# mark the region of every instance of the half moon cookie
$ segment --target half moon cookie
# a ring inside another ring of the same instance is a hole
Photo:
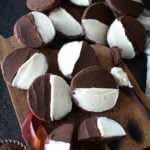
[[[77,106],[86,111],[93,112],[101,112],[112,109],[116,104],[119,94],[119,90],[117,87],[116,81],[115,80],[111,74],[108,71],[101,69],[97,66],[91,66],[93,67],[89,67],[82,70],[76,75],[74,77],[71,82],[71,87],[73,99]]]
[[[71,78],[81,70],[85,68],[90,66],[94,66],[99,64],[98,61],[96,54],[93,49],[87,42],[81,41],[74,41],[63,45],[58,54],[58,63],[59,69],[65,77],[70,78]]]
[[[138,17],[142,11],[143,11],[144,7],[142,3],[142,2],[135,0],[106,0],[106,2],[110,9],[116,14],[118,15],[116,16],[129,16]]]
[[[94,141],[94,139],[97,139],[99,141],[104,139],[108,139],[112,138],[121,137],[126,135],[126,133],[122,126],[117,122],[109,118],[105,117],[95,117],[93,118],[89,118],[83,121],[80,125],[78,131],[78,140],[81,141]]]
[[[128,59],[129,59],[133,58],[136,54],[144,52],[145,45],[146,41],[146,33],[143,25],[138,21],[134,18],[129,16],[122,16],[118,18],[111,24],[111,25],[108,31],[107,36],[107,40],[108,44],[111,48],[115,46],[116,46],[122,49],[122,57]]]
[[[52,22],[45,14],[38,12],[32,12],[23,16],[15,23],[14,30],[14,34],[17,40],[21,45],[33,48],[37,48],[49,43],[50,42],[54,39],[55,35],[55,29]]]
[[[100,3],[95,3],[91,5],[87,8],[86,8],[82,17],[82,24],[85,34],[86,39],[95,43],[100,44],[106,44],[106,42],[107,32],[110,25],[113,21],[114,20],[114,16],[110,9],[103,3],[99,2]]]
[[[74,125],[72,124],[63,124],[61,125],[52,131],[46,140],[44,147],[44,150],[70,150],[71,148],[72,136],[73,138]]]
[[[70,90],[68,85],[64,79],[56,75],[48,74],[41,76],[35,80],[31,86],[30,87],[27,93],[27,99],[29,106],[30,109],[33,113],[36,116],[41,120],[47,121],[51,122],[49,121],[59,120],[66,116],[72,109],[72,103]]]
[[[61,34],[66,36],[70,38],[75,38],[79,37],[83,35],[83,30],[81,24],[68,12],[63,8],[59,7],[60,8],[57,8],[50,12],[49,17],[52,21],[53,22],[55,27],[57,31],[61,33]]]
[[[63,0],[27,0],[26,5],[27,3],[27,7],[31,10],[38,11],[46,11],[47,10],[56,8],[62,1]]]
[[[32,83],[37,77],[46,73],[48,69],[48,64],[47,59],[43,54],[38,52],[39,51],[34,49],[28,48],[22,48],[14,51],[6,57],[2,64],[2,71],[5,81],[15,87],[22,89],[28,89],[29,87]]]

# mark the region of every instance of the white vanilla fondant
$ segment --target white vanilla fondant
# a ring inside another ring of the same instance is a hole
[[[40,53],[36,53],[29,58],[31,59],[29,59],[22,65],[21,66],[18,70],[18,71],[12,82],[12,86],[13,86],[23,89],[28,89],[34,80],[41,75],[45,74],[47,71],[48,67],[48,63],[46,57],[42,54]]]
[[[133,87],[128,77],[126,72],[120,67],[113,67],[110,72],[116,80],[119,86],[126,86],[132,88]]]
[[[137,19],[140,23],[141,21],[141,25],[142,23],[146,31],[150,31],[150,16],[148,17],[141,14]]]
[[[112,109],[115,105],[117,101],[119,93],[119,89],[115,89],[99,88],[76,88],[73,92],[73,96],[74,98],[77,102],[79,106],[85,110],[93,112],[101,112]]]
[[[50,112],[50,117],[52,121],[57,120],[59,120],[65,116],[70,112],[71,112],[72,107],[72,103],[70,89],[66,81],[62,78],[56,75],[50,75],[51,94]]]
[[[117,19],[115,19],[115,20],[111,25],[108,31],[107,36],[107,41],[110,47],[117,46],[122,49],[122,57],[128,59],[130,59],[134,57],[135,55],[134,47],[133,46],[131,42],[131,40],[130,42],[125,32],[125,30],[121,22]]]
[[[83,35],[83,30],[79,22],[70,14],[64,9],[60,7],[55,9],[51,12],[50,11],[49,17],[52,21],[53,22],[56,29],[60,32],[67,36],[76,36]]]
[[[98,44],[106,44],[106,42],[107,32],[109,27],[103,23],[97,20],[93,19],[83,19],[82,21],[82,25],[87,39],[88,39]]]
[[[67,143],[60,141],[49,140],[48,143],[47,142],[44,146],[44,150],[70,150],[70,146],[71,148],[70,143]]]
[[[150,55],[147,55],[147,71],[146,84],[146,88],[145,92],[146,96],[150,97]]]
[[[77,5],[80,6],[89,6],[92,2],[92,0],[70,0],[71,3],[72,1],[72,3]]]
[[[75,65],[80,56],[81,51],[83,43],[83,41],[73,41],[75,42],[70,42],[64,45],[63,46],[60,50],[58,54],[58,65],[60,70],[63,74],[64,75],[69,78],[73,77],[72,76],[72,73]]]
[[[55,35],[55,29],[53,24],[51,20],[44,14],[40,12],[36,12],[34,11],[32,12],[31,12],[34,18],[35,24],[37,28],[36,28],[40,35],[42,39],[43,43],[47,44],[48,43],[54,39]]]
[[[97,118],[97,126],[100,132],[102,138],[106,138],[117,137],[125,136],[126,134],[126,133],[122,126],[117,122],[113,120],[106,117],[101,117]]]

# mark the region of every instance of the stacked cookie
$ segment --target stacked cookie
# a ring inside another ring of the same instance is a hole
[[[44,149],[59,149],[70,150],[74,134],[74,124],[70,123],[62,124],[58,122],[71,114],[72,110],[76,107],[92,114],[107,111],[111,111],[116,106],[119,95],[119,86],[130,88],[133,87],[126,73],[122,67],[122,58],[127,59],[131,59],[145,51],[149,55],[149,39],[147,33],[150,29],[149,20],[150,15],[149,8],[145,7],[145,1],[137,0],[92,0],[71,0],[67,1],[63,0],[27,0],[27,5],[31,12],[21,17],[14,25],[14,35],[19,44],[24,47],[14,51],[5,58],[2,65],[2,71],[5,81],[15,87],[23,90],[27,90],[27,101],[32,115],[28,116],[23,125],[22,130],[23,136],[29,147],[35,147],[31,141],[34,140],[38,143],[36,148],[42,147]],[[78,130],[78,142],[92,141],[105,142],[105,139],[109,140],[113,138],[125,136],[126,132],[119,123],[107,117],[95,115],[95,117],[86,119],[81,121]],[[108,45],[113,56],[114,67],[110,70],[100,68],[101,65],[97,59],[97,55],[91,45],[91,43],[97,44]],[[58,51],[57,59],[57,63],[59,71],[52,74],[50,65],[47,56],[42,50],[44,46],[52,44],[56,39],[60,36],[62,41],[69,41],[64,43]],[[32,120],[33,114],[36,119],[53,124],[57,121],[60,126],[48,134],[39,124],[39,132],[45,137],[41,140],[33,124]],[[149,81],[149,77],[147,74],[147,84]]]

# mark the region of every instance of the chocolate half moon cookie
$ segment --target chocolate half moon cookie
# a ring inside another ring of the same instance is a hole
[[[59,69],[65,77],[71,78],[80,71],[85,68],[91,66],[99,65],[99,64],[95,51],[93,49],[87,42],[83,41],[73,41],[75,42],[70,42],[63,45],[58,54],[58,63]]]
[[[15,23],[14,30],[14,35],[19,43],[20,44],[24,46],[24,45],[28,47],[35,48],[41,47],[42,45],[47,44],[53,40],[55,36],[55,29],[52,22],[45,14],[38,12],[32,12],[23,16]]]
[[[49,18],[52,20],[57,31],[61,33],[61,34],[70,38],[74,38],[81,37],[83,34],[83,30],[81,25],[68,11],[67,12],[64,8],[60,7],[55,9],[49,13]]]
[[[53,130],[50,134],[46,140],[44,147],[45,150],[63,150],[61,149],[66,150],[70,150],[71,148],[72,137],[73,137],[74,126],[73,124],[69,124],[65,123],[66,124],[63,124]]]
[[[107,71],[99,68],[99,66],[91,66],[93,67],[89,67],[82,70],[77,74],[74,77],[71,82],[71,87],[73,99],[77,106],[84,110],[92,112],[101,112],[112,109],[115,105],[117,101],[119,94],[119,89],[117,88],[117,84],[115,80],[111,74]]]
[[[100,141],[104,139],[108,139],[112,138],[121,137],[126,135],[126,133],[122,126],[117,122],[109,118],[105,117],[96,117],[92,118],[89,118],[83,121],[80,125],[78,131],[78,140],[81,141],[93,141],[95,140]]]
[[[134,18],[129,16],[122,16],[118,18],[111,24],[111,25],[108,31],[107,36],[107,40],[108,44],[111,48],[115,46],[116,46],[122,49],[122,57],[128,59],[129,59],[133,58],[136,54],[144,52],[144,49],[146,41],[146,33],[143,25],[138,21]]]
[[[110,25],[113,21],[114,20],[114,16],[110,9],[103,3],[99,2],[100,3],[95,3],[91,5],[87,8],[86,8],[82,17],[82,24],[85,34],[86,39],[95,43],[102,44],[106,44],[106,42],[107,32]]]
[[[38,117],[40,120],[49,121],[59,120],[66,116],[72,109],[72,103],[70,90],[68,85],[64,79],[56,75],[48,74],[47,74],[37,78],[30,87],[27,93],[27,99],[29,106],[30,110],[32,111],[34,115]]]
[[[48,69],[48,64],[47,59],[43,54],[38,52],[39,51],[34,49],[28,48],[22,48],[14,51],[5,58],[2,64],[2,70],[3,76],[6,82],[10,84],[15,87],[22,89],[28,89],[29,87],[32,83],[37,77],[46,73]]]
[[[63,0],[27,0],[26,5],[27,3],[27,7],[31,10],[38,11],[43,11],[56,8],[62,1]]]
[[[141,2],[134,0],[106,0],[106,2],[110,9],[119,16],[125,15],[128,16],[138,17],[141,12],[143,11],[144,7],[142,3],[143,2]]]

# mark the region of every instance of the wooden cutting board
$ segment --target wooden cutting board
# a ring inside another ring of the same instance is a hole
[[[88,117],[95,116],[107,116],[119,122],[123,126],[127,133],[127,136],[118,140],[114,140],[104,145],[102,149],[113,150],[141,150],[150,147],[150,99],[145,96],[138,85],[132,74],[124,63],[124,69],[127,73],[130,79],[132,84],[134,87],[132,91],[125,90],[121,88],[119,98],[117,104],[113,110],[102,113],[91,113],[85,112],[79,109],[80,108],[75,108],[72,113],[68,115],[68,117],[62,120],[61,123],[67,121],[75,123],[76,128],[82,120]],[[25,118],[30,111],[26,99],[26,91],[16,89],[7,84],[7,85],[17,117],[20,125],[20,127]],[[97,45],[93,45],[95,52],[96,52],[100,62],[100,67],[109,70],[112,66],[112,58],[109,49],[103,46]],[[17,43],[14,37],[9,37],[11,38],[6,39],[0,36],[0,65],[4,57],[15,49],[21,47]],[[57,55],[57,50],[51,50],[47,48],[42,48],[42,52],[46,55],[49,61],[50,68],[50,72],[55,74],[59,74],[56,61]],[[77,150],[86,150],[91,149],[95,150],[96,148],[91,145],[85,144],[87,145],[77,143],[76,143],[73,149]],[[47,130],[50,131],[60,123],[60,122],[51,125],[46,123]],[[142,106],[146,106],[146,109]]]

